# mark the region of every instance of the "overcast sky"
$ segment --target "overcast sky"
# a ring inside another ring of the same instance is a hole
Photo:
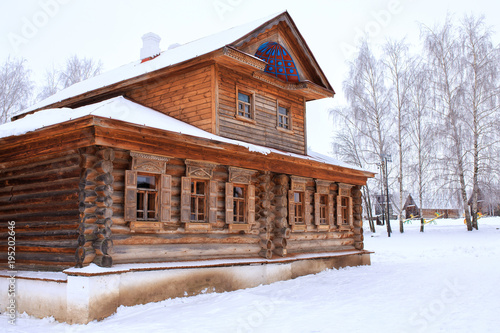
[[[74,54],[102,60],[106,71],[138,59],[142,34],[152,31],[161,36],[161,49],[165,50],[173,43],[184,43],[284,10],[289,12],[337,94],[334,98],[308,104],[308,145],[318,152],[329,153],[334,129],[327,111],[343,102],[342,82],[347,70],[346,63],[351,57],[359,36],[366,30],[372,44],[382,44],[387,38],[398,39],[405,37],[412,43],[419,43],[419,23],[432,26],[443,21],[449,12],[459,19],[465,14],[485,14],[487,23],[496,31],[494,42],[499,43],[500,19],[500,2],[492,0],[457,0],[453,1],[429,0],[296,0],[186,0],[182,1],[162,0],[33,0],[13,1],[1,0],[0,5],[0,63],[4,62],[8,56],[25,58],[35,80],[40,83],[47,68],[63,66],[66,58]]]

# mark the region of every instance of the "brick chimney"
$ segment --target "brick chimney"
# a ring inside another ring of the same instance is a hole
[[[159,45],[161,39],[158,35],[151,32],[147,33],[142,36],[143,45],[140,51],[140,58],[142,62],[144,62],[152,59],[159,55],[161,51]]]

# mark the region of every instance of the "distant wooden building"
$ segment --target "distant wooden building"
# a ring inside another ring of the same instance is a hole
[[[7,241],[8,221],[16,221],[16,269],[64,271],[69,275],[84,276],[77,270],[66,270],[71,267],[85,267],[92,263],[105,267],[119,267],[123,264],[179,262],[220,259],[251,259],[252,263],[270,263],[270,259],[299,260],[300,255],[309,254],[309,258],[324,258],[321,268],[338,266],[341,262],[330,259],[343,255],[343,265],[369,263],[369,253],[363,250],[362,202],[360,189],[373,174],[307,151],[305,118],[306,102],[334,96],[334,92],[288,12],[159,53],[156,35],[147,35],[141,61],[74,85],[39,103],[0,128],[0,221],[2,244],[2,267],[7,269]],[[104,310],[73,321],[83,322],[106,315]],[[302,269],[299,275],[316,271],[312,269]],[[69,312],[59,318],[72,317]],[[132,302],[120,300],[119,305]]]
[[[407,198],[403,207],[403,209],[405,212],[405,218],[408,219],[412,217],[417,217],[421,214],[419,208],[414,200],[411,195],[410,193]]]

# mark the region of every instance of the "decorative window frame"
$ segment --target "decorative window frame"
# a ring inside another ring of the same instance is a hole
[[[212,180],[213,176],[213,171],[217,164],[199,161],[185,159],[186,169],[186,176],[181,178],[181,199],[180,220],[184,225],[186,231],[193,231],[197,232],[210,231],[213,225],[217,223],[217,181]],[[192,221],[191,218],[191,184],[192,180],[205,180],[207,185],[205,206],[206,208],[206,222]]]
[[[292,232],[297,231],[305,231],[312,230],[313,226],[311,224],[312,220],[311,211],[311,201],[310,203],[311,192],[306,189],[306,183],[313,179],[307,178],[295,176],[291,176],[291,184],[290,189],[288,192],[288,206],[289,224],[291,227]],[[295,203],[294,196],[295,192],[303,193],[304,201],[304,207],[303,211],[304,215],[304,223],[298,224],[295,223]]]
[[[256,124],[256,115],[255,111],[256,107],[255,108],[256,100],[256,96],[255,92],[245,89],[241,89],[237,86],[236,85],[235,92],[235,118],[239,120],[254,124]],[[241,116],[238,114],[239,102],[239,92],[250,96],[250,108],[251,118],[246,118],[248,117]]]
[[[166,165],[170,158],[166,157],[135,152],[130,152],[130,156],[132,157],[131,170],[125,170],[125,177],[124,206],[124,217],[125,221],[130,222],[130,226],[131,232],[157,232],[161,231],[166,223],[171,222],[171,176],[166,173]],[[157,177],[157,186],[158,196],[156,204],[157,220],[137,220],[137,174],[154,175]]]
[[[276,129],[283,132],[288,133],[293,133],[292,108],[290,103],[287,103],[277,99],[276,104]],[[288,111],[288,115],[289,127],[288,129],[280,126],[280,117],[279,108],[280,106],[287,109]]]
[[[318,231],[323,231],[334,230],[337,228],[335,224],[334,211],[334,196],[330,192],[330,187],[333,182],[317,179],[316,180],[316,192],[314,195],[314,222],[316,226]],[[320,211],[320,201],[322,195],[327,196],[326,211],[326,224],[321,224]]]
[[[353,230],[354,226],[353,211],[353,206],[352,189],[354,185],[345,184],[341,183],[338,183],[338,192],[336,200],[337,200],[337,225],[340,230]],[[347,208],[346,206],[347,214],[346,212],[347,217],[344,216],[343,208],[342,203],[342,198],[347,198]],[[344,223],[345,220],[348,223]]]
[[[255,187],[251,182],[252,178],[256,173],[258,171],[233,167],[228,168],[229,173],[228,182],[226,183],[225,210],[226,222],[230,233],[249,232],[255,223]],[[233,207],[234,206],[233,191],[235,185],[236,185],[246,188],[245,199],[245,223],[240,223],[234,222],[233,218],[234,214]]]

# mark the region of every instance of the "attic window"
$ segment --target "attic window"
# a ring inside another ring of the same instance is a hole
[[[284,81],[291,82],[299,82],[300,78],[293,59],[288,51],[281,45],[275,42],[266,42],[260,46],[255,54],[255,56],[263,60],[267,63],[265,70],[265,72],[275,76]]]

